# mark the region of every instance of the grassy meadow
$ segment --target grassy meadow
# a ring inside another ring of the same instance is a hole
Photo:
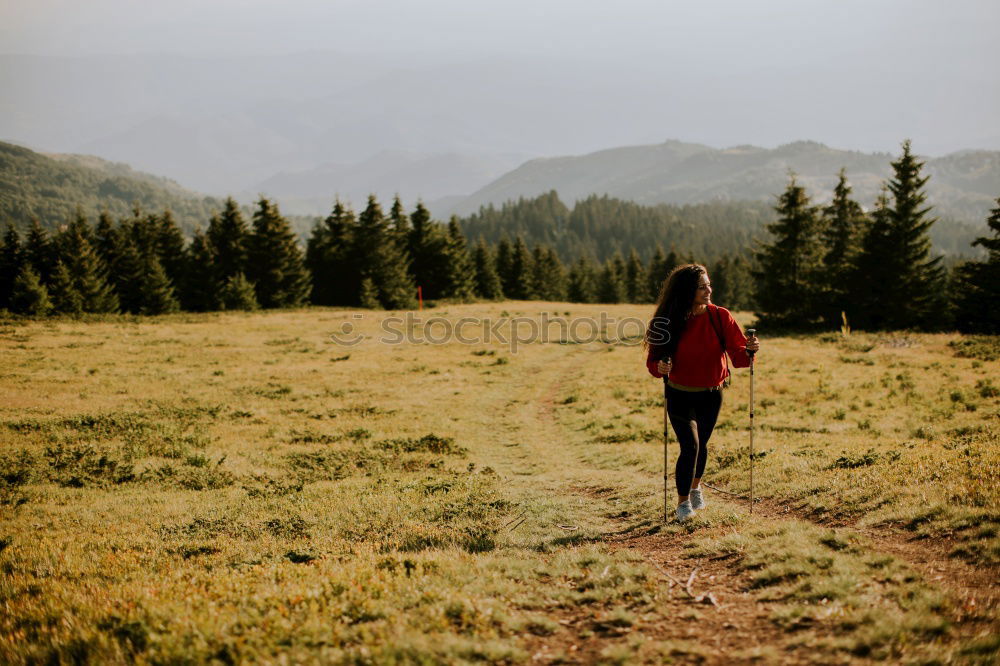
[[[1000,343],[996,339],[910,333],[772,337],[764,329],[756,373],[755,508],[749,505],[748,371],[736,369],[711,446],[706,509],[685,525],[662,521],[663,384],[646,373],[642,348],[607,331],[589,343],[564,339],[555,326],[546,340],[511,346],[492,340],[380,343],[382,319],[397,313],[318,309],[71,321],[0,319],[0,663],[665,663],[995,663],[1000,657],[997,574],[1000,569]],[[509,302],[441,306],[421,313],[455,322],[464,317],[648,317],[650,307]],[[364,338],[351,347],[330,340],[347,325]]]

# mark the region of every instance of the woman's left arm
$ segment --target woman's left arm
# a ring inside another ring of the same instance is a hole
[[[749,367],[750,363],[750,358],[746,351],[748,340],[742,331],[739,325],[728,310],[720,307],[719,312],[722,316],[723,324],[724,336],[726,344],[726,348],[734,367]]]

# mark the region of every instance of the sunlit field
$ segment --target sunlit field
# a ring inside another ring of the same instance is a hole
[[[994,663],[998,658],[997,584],[1000,567],[1000,344],[996,339],[908,333],[775,337],[763,329],[757,369],[753,515],[749,501],[749,372],[738,369],[726,395],[706,474],[708,507],[687,524],[663,523],[663,384],[646,373],[634,326],[573,340],[552,326],[546,339],[512,346],[469,325],[463,341],[427,342],[445,329],[417,324],[399,345],[382,342],[384,317],[406,314],[312,308],[294,311],[77,320],[0,320],[0,662],[5,663],[533,663],[865,663]],[[649,307],[505,301],[498,304],[440,305],[421,317],[556,318],[649,317]],[[336,344],[330,336],[365,336],[355,345]],[[671,476],[677,444],[670,442]]]

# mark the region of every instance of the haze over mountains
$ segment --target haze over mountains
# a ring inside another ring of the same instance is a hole
[[[280,55],[210,55],[54,56],[0,55],[0,137],[44,152],[90,154],[175,180],[186,188],[215,195],[233,194],[245,202],[261,193],[277,198],[288,213],[323,214],[336,193],[358,204],[371,191],[385,200],[398,193],[406,202],[422,198],[437,215],[472,211],[480,205],[556,188],[567,202],[595,191],[647,202],[770,197],[783,187],[788,167],[798,170],[808,185],[827,190],[840,166],[846,166],[862,200],[869,201],[889,166],[887,157],[795,144],[778,148],[710,148],[770,139],[776,145],[801,138],[849,148],[881,146],[890,151],[909,135],[918,153],[929,154],[948,144],[939,128],[953,116],[951,109],[983,83],[979,69],[966,68],[963,80],[943,84],[929,97],[909,91],[909,84],[923,83],[922,74],[901,73],[893,105],[918,97],[901,116],[880,116],[880,103],[889,108],[891,94],[880,89],[869,90],[863,110],[845,107],[842,100],[823,105],[837,120],[821,117],[813,103],[785,103],[779,123],[750,132],[751,119],[775,116],[775,94],[742,76],[739,61],[719,66],[708,53],[703,63],[661,58],[583,57],[477,56],[463,60],[314,52]],[[964,156],[952,156],[960,173],[934,196],[966,217],[980,218],[995,163],[986,159],[984,182],[963,195],[976,179]],[[968,138],[953,148],[1000,148],[996,125],[984,120],[990,107],[969,104],[963,112],[968,121],[947,136]],[[785,87],[805,97],[845,83],[819,65],[807,75],[777,61],[768,64]],[[661,142],[671,136],[698,138],[706,144]],[[859,84],[871,77],[854,72]]]
[[[398,193],[413,201],[419,197],[430,206],[435,214],[444,215],[455,205],[465,200],[461,193],[470,193],[495,180],[524,161],[519,156],[446,154],[434,155],[396,151],[384,151],[358,164],[326,164],[310,170],[280,173],[257,184],[254,190],[275,197],[288,212],[305,215],[326,215],[335,196],[360,206],[371,192],[386,200]],[[240,198],[245,199],[254,193],[245,192]]]
[[[187,187],[204,192],[255,192],[274,175],[319,168],[331,164],[350,165],[366,161],[385,151],[400,151],[441,162],[446,171],[471,160],[486,166],[489,175],[498,175],[528,157],[588,150],[657,137],[662,122],[639,82],[640,75],[600,66],[582,68],[570,62],[542,66],[525,59],[495,59],[466,63],[413,65],[328,53],[262,57],[102,56],[80,57],[0,56],[0,86],[6,92],[0,110],[0,136],[42,151],[92,154],[172,178]],[[627,124],[620,121],[622,98],[637,105]],[[367,186],[382,195],[380,181]],[[448,165],[444,155],[455,156],[455,165]],[[417,197],[420,192],[401,192],[402,196]],[[468,195],[471,190],[441,194]]]

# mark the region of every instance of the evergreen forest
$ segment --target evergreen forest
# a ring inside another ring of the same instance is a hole
[[[437,222],[421,202],[408,212],[397,197],[386,210],[373,195],[359,211],[338,200],[329,214],[314,224],[304,246],[277,204],[262,196],[248,214],[231,198],[221,203],[204,226],[187,238],[171,210],[152,214],[136,206],[125,216],[107,211],[90,221],[79,206],[67,222],[31,220],[26,229],[9,216],[0,247],[0,310],[27,315],[102,313],[159,314],[180,311],[245,310],[319,305],[395,309],[415,308],[419,289],[423,300],[522,299],[592,303],[653,303],[672,268],[695,260],[708,266],[716,304],[735,310],[754,310],[767,325],[797,329],[850,326],[868,330],[911,328],[997,332],[1000,307],[1000,198],[987,222],[990,236],[975,239],[986,259],[946,266],[932,253],[931,229],[937,221],[927,201],[923,166],[904,141],[901,155],[891,163],[893,174],[870,210],[852,198],[849,177],[842,169],[832,202],[817,206],[793,175],[774,205],[723,202],[681,206],[644,206],[596,194],[567,208],[556,192],[483,209],[467,218]]]

